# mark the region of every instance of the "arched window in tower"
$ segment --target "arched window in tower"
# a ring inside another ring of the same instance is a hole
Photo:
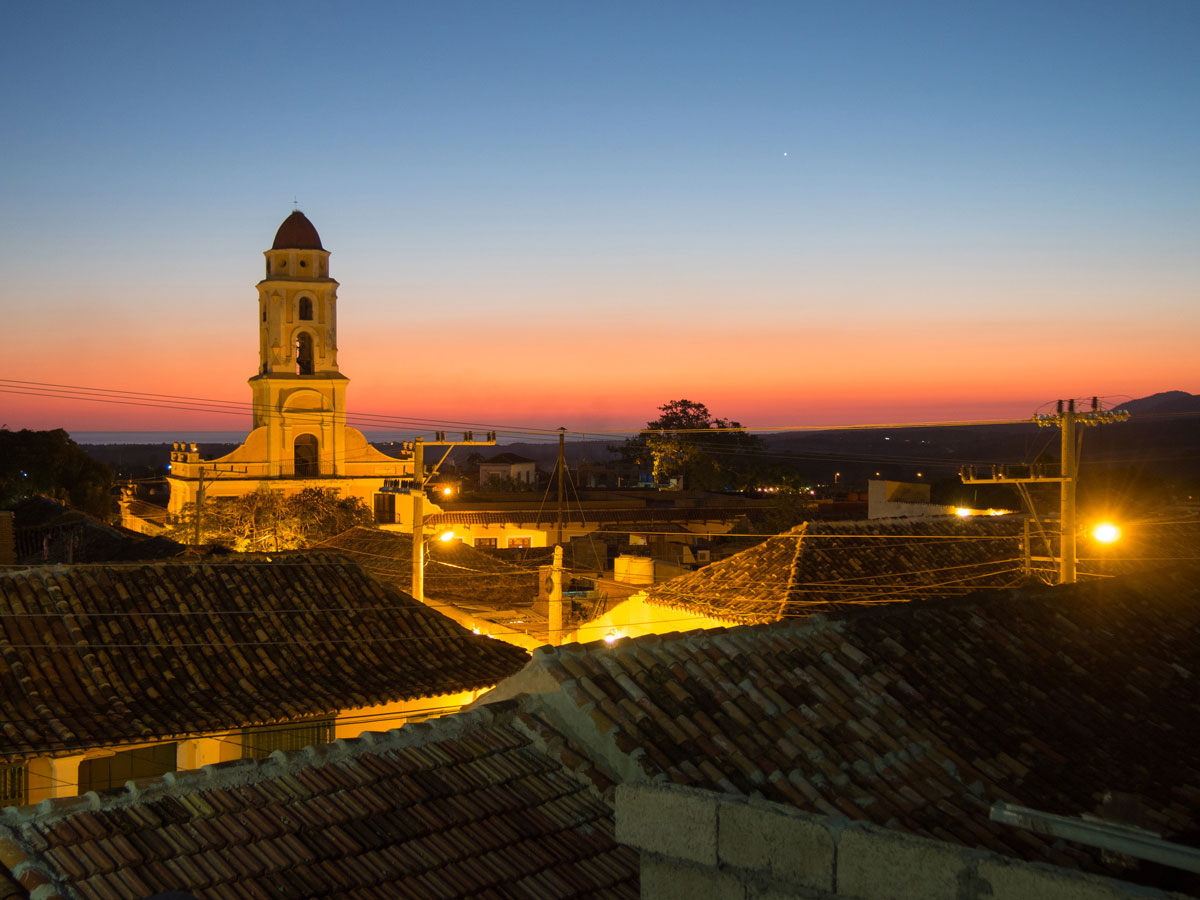
[[[298,337],[296,345],[296,354],[297,374],[304,375],[313,375],[313,341],[311,335],[306,332],[301,332]]]
[[[297,437],[294,442],[294,477],[312,477],[319,475],[318,454],[318,442],[316,436],[309,434],[305,434]]]
[[[298,307],[298,319],[306,321],[311,321],[313,317],[313,308],[311,298],[307,297],[300,297]]]

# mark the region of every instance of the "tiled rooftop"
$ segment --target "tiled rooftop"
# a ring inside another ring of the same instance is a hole
[[[38,899],[142,898],[156,891],[185,888],[204,898],[636,896],[636,857],[612,843],[611,809],[603,799],[613,781],[653,779],[768,799],[1004,854],[1142,880],[1139,875],[1080,847],[991,823],[986,812],[996,799],[1062,814],[1112,813],[1105,794],[1116,792],[1136,823],[1172,838],[1195,833],[1200,817],[1200,769],[1194,763],[1200,732],[1200,569],[1182,569],[1056,588],[1011,590],[844,611],[843,616],[542,650],[497,692],[500,701],[431,723],[251,762],[228,763],[138,784],[120,795],[56,801],[0,813],[0,861],[26,889],[42,883]]]
[[[918,596],[960,596],[977,588],[1009,586],[1021,581],[1020,520],[999,517],[966,519],[952,517],[933,519],[864,520],[841,522],[812,522],[773,537],[745,551],[648,589],[646,603],[737,622],[757,623],[834,608],[839,604],[892,602]]]
[[[432,601],[444,601],[465,609],[509,609],[529,606],[537,596],[537,569],[518,567],[458,542],[446,543],[434,540],[426,544],[424,583],[426,597]],[[351,559],[376,579],[406,591],[410,589],[412,574],[412,540],[410,535],[357,526],[320,544]]]
[[[840,620],[820,616],[800,622],[732,628],[537,650],[527,670],[497,688],[497,697],[523,692],[564,693],[567,702],[543,704],[541,713],[614,769],[727,792],[761,795],[817,813],[844,816],[1030,859],[1102,870],[1101,864],[1084,850],[989,822],[988,809],[996,799],[1070,816],[1100,812],[1107,791],[1136,796],[1140,823],[1165,836],[1195,834],[1200,821],[1200,724],[1200,570],[1175,570],[1055,588],[984,592],[962,599],[924,601],[847,611]]]
[[[148,781],[103,799],[93,795],[0,812],[0,868],[42,900],[141,900],[158,892],[182,889],[206,900],[266,900],[270,898],[491,898],[638,897],[637,852],[614,843],[611,807],[598,794],[607,781],[556,736],[530,726],[510,702],[428,723],[289,753],[277,752],[267,761],[226,763]]]
[[[26,500],[14,507],[16,552],[18,563],[30,565],[61,562],[112,562],[173,558],[186,550],[185,546],[161,537],[150,538],[123,528],[111,526],[89,515],[39,495]]]
[[[12,760],[80,746],[107,746],[284,721],[406,699],[422,698],[490,686],[520,668],[527,658],[522,650],[477,636],[403,594],[378,583],[345,559],[328,553],[302,560],[96,565],[27,569],[0,575],[0,759]]]

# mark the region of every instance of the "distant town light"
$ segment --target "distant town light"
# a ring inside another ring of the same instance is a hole
[[[1110,544],[1119,540],[1121,536],[1121,528],[1110,522],[1104,522],[1096,525],[1092,531],[1092,537],[1097,541],[1101,543]]]
[[[452,488],[448,486],[443,488],[442,492],[444,496],[450,496],[452,493]]]
[[[966,518],[972,516],[972,511],[967,508],[956,508],[955,513],[958,517]]]

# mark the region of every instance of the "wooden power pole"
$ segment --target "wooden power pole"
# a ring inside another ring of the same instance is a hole
[[[560,426],[557,465],[557,544],[561,547],[563,540],[564,508],[564,484],[565,462],[565,427]]]
[[[418,436],[413,443],[413,478],[410,493],[413,505],[412,562],[411,596],[423,603],[424,506],[426,478],[424,472],[424,446],[443,446],[447,449],[430,474],[431,479],[455,446],[496,445],[496,432],[488,432],[485,440],[475,440],[472,432],[464,432],[462,440],[446,440],[446,432],[436,432],[434,440],[428,442]]]
[[[198,483],[195,504],[194,539],[194,544],[199,547],[201,540],[201,525],[205,495],[204,472],[204,467],[200,466],[198,470]]]
[[[1129,420],[1129,414],[1123,410],[1101,410],[1098,398],[1092,397],[1090,412],[1077,412],[1075,400],[1058,400],[1056,413],[1035,415],[1032,421],[1040,427],[1059,427],[1061,431],[1061,461],[1058,475],[1043,474],[1038,466],[1002,467],[992,466],[989,474],[979,475],[973,466],[962,470],[959,474],[964,484],[996,483],[1015,485],[1024,492],[1024,485],[1037,482],[1058,482],[1060,486],[1060,540],[1058,562],[1060,584],[1075,583],[1077,576],[1076,492],[1078,478],[1079,448],[1076,426],[1095,426]],[[1029,533],[1026,527],[1025,556],[1029,559]]]
[[[548,642],[553,646],[561,645],[563,630],[563,550],[560,543],[554,550],[551,577],[551,587],[548,600]]]

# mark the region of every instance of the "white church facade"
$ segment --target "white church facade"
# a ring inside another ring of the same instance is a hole
[[[397,484],[412,478],[414,460],[389,457],[371,446],[362,432],[346,424],[345,395],[349,379],[339,371],[337,355],[337,282],[329,276],[329,257],[313,224],[298,210],[291,213],[279,228],[271,249],[266,251],[266,275],[258,285],[259,367],[249,382],[253,400],[252,429],[243,444],[226,456],[202,460],[195,444],[175,444],[171,453],[169,514],[178,517],[186,505],[195,502],[202,482],[204,499],[238,496],[264,488],[291,494],[309,487],[333,488],[378,510],[383,506],[400,521],[412,517],[407,495],[394,493]],[[389,502],[379,503],[381,491]]]

